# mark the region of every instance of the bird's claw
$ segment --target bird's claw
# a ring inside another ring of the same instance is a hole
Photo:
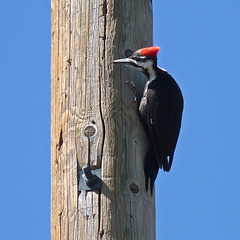
[[[129,81],[124,82],[128,85],[133,92],[134,94],[134,103],[136,101],[140,101],[140,96],[134,83]]]

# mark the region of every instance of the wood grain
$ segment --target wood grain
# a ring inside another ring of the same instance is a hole
[[[52,190],[51,221],[51,236],[53,240],[78,239],[134,239],[155,240],[155,197],[145,192],[144,185],[143,160],[147,149],[146,137],[136,114],[136,105],[133,101],[133,93],[125,86],[125,81],[138,81],[137,85],[141,90],[145,83],[145,78],[134,70],[112,65],[113,59],[124,57],[127,49],[136,50],[140,48],[152,45],[152,5],[150,0],[117,0],[51,0],[52,13],[51,86],[51,132]],[[90,141],[91,168],[101,168],[103,184],[102,191],[84,191],[78,192],[78,173],[88,161],[88,139],[84,135],[84,128],[89,124],[94,124],[98,131]]]

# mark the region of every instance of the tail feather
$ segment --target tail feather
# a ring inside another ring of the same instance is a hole
[[[154,166],[152,170],[151,176],[150,179],[150,185],[151,195],[153,194],[153,190],[155,181],[156,180],[159,169],[159,167],[157,161],[155,161]]]
[[[150,185],[151,195],[153,192],[154,183],[158,173],[159,167],[158,163],[155,156],[154,152],[152,148],[151,147],[146,155],[144,164],[145,182],[145,186],[147,192],[148,190],[149,186],[149,182],[150,180]]]
[[[173,160],[173,154],[169,156],[167,156],[165,157],[165,161],[163,161],[163,170],[169,172],[170,171]]]

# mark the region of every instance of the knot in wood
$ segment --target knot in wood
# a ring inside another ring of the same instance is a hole
[[[132,55],[133,53],[134,52],[130,49],[126,49],[125,52],[125,56],[128,57]]]
[[[130,189],[132,193],[136,194],[139,193],[139,188],[135,183],[131,183],[130,185]]]

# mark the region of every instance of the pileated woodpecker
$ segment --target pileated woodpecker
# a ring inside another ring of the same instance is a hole
[[[114,63],[119,63],[133,68],[145,74],[148,79],[147,83],[146,83],[142,98],[139,95],[134,84],[127,82],[135,93],[135,98],[138,104],[138,113],[148,135],[150,146],[146,156],[144,164],[145,182],[146,192],[148,189],[150,179],[150,188],[152,194],[155,180],[157,176],[159,168],[163,169],[163,171],[169,171],[171,167],[175,149],[180,131],[183,107],[183,97],[180,89],[173,77],[164,70],[157,66],[157,54],[161,47],[149,47],[140,49],[133,53],[130,57],[116,60],[114,60]]]

